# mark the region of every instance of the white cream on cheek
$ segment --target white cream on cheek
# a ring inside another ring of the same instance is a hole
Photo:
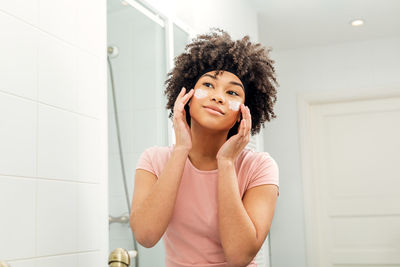
[[[195,89],[194,96],[197,98],[203,98],[207,96],[208,94],[208,92],[206,90],[198,88],[199,89]],[[238,111],[241,103],[237,101],[233,101],[229,100],[228,102],[229,104],[229,108],[234,111]]]
[[[233,101],[229,100],[228,103],[229,103],[229,107],[231,110],[238,111],[241,103],[237,101]]]
[[[209,93],[205,90],[198,88],[200,89],[196,89],[194,93],[194,96],[197,98],[203,98],[207,96],[208,94]]]

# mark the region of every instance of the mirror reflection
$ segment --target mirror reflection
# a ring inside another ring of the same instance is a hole
[[[400,52],[400,2],[396,0],[268,0],[205,1],[170,0],[40,1],[0,1],[0,198],[0,267],[103,266],[175,267],[179,266],[340,267],[400,266],[399,189],[400,83],[399,72]]]

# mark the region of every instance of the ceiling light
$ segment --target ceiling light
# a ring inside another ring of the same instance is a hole
[[[351,25],[354,26],[360,26],[364,24],[364,21],[361,19],[358,19],[351,21]]]

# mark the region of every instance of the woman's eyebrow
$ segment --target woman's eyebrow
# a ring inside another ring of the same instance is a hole
[[[240,86],[244,91],[244,88],[242,84],[234,81],[231,81],[230,84],[236,85]],[[205,74],[200,77],[207,76],[213,78],[215,81],[217,78],[218,77],[209,74]]]
[[[230,84],[236,85],[240,86],[244,91],[244,88],[242,84],[237,82],[231,81]]]
[[[206,73],[207,74],[202,75],[200,78],[204,76],[206,76],[210,77],[214,79],[217,79],[216,76],[211,75]]]

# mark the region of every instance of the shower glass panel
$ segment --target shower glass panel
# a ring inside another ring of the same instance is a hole
[[[180,27],[173,23],[172,29],[173,31],[173,53],[172,57],[174,58],[184,52],[186,45],[190,42],[189,38],[190,36],[188,32],[184,30]],[[171,120],[168,121],[169,132],[170,136],[169,137],[169,144],[175,143],[175,134],[173,130],[173,124]]]
[[[186,45],[189,41],[189,34],[185,31],[179,27],[174,23],[173,26],[174,46],[174,57],[178,56],[180,54],[185,51],[184,50]]]
[[[139,266],[164,266],[164,248],[161,241],[154,248],[145,248],[135,242],[129,224],[129,217],[128,208],[132,199],[134,184],[135,167],[141,153],[147,148],[155,145],[162,146],[168,145],[166,101],[163,94],[167,68],[166,63],[166,34],[163,20],[154,16],[154,18],[123,2],[115,0],[107,0],[108,10],[107,24],[108,30],[108,47],[114,49],[113,53],[109,54],[108,84],[109,136],[109,213],[111,222],[109,226],[109,244],[110,252],[119,247],[129,250],[138,250]],[[134,261],[130,266],[136,266]],[[127,191],[128,201],[126,196],[125,187]]]

